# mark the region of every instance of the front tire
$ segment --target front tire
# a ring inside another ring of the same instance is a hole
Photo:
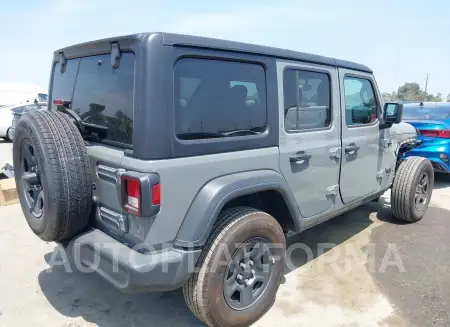
[[[248,326],[255,322],[269,310],[275,300],[276,293],[279,287],[285,263],[285,239],[282,228],[274,218],[268,214],[251,208],[243,207],[228,209],[221,213],[218,220],[198,262],[196,270],[189,280],[183,287],[183,292],[187,305],[194,314],[207,325],[211,327],[239,327]]]
[[[421,220],[427,210],[431,197],[434,185],[434,171],[430,161],[422,157],[409,157],[401,163],[396,173],[392,189],[391,198],[391,204],[393,213],[395,217],[401,220],[409,222],[415,222]]]

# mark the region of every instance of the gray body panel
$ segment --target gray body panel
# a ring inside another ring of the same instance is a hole
[[[175,244],[181,246],[189,248],[201,246],[206,242],[215,220],[226,203],[238,197],[261,191],[272,190],[276,190],[280,193],[287,204],[291,216],[295,218],[294,224],[297,230],[301,230],[301,218],[294,198],[284,178],[277,172],[273,170],[255,170],[246,172],[236,173],[217,178],[211,181],[202,188],[195,198],[187,214],[179,233]]]
[[[343,156],[340,180],[340,189],[342,198],[345,204],[366,196],[379,190],[381,186],[377,177],[377,172],[381,169],[382,163],[382,152],[380,149],[381,136],[383,132],[379,127],[380,121],[380,113],[378,113],[378,118],[372,124],[348,126],[345,119],[346,109],[345,99],[341,95],[341,105],[343,117],[342,122],[342,138],[343,150],[347,146],[354,144],[358,147],[358,150],[347,153],[343,152]],[[363,78],[372,81],[372,86],[376,85],[373,75],[365,73],[339,68],[339,77],[341,88],[344,91],[344,77],[347,75]],[[379,102],[380,96],[376,94],[379,106]]]
[[[278,71],[278,93],[279,99],[280,139],[279,143],[280,153],[280,168],[296,200],[302,216],[308,218],[330,210],[334,205],[339,193],[329,195],[329,188],[339,185],[339,178],[340,162],[339,158],[331,156],[331,149],[341,152],[340,127],[340,120],[339,87],[336,69],[324,66],[283,61],[279,61],[277,65]],[[283,88],[283,72],[286,67],[308,70],[315,70],[328,73],[330,77],[332,90],[332,122],[330,128],[305,130],[298,132],[286,132],[284,125],[285,118]],[[290,156],[303,151],[311,156],[311,158],[300,162],[290,162]]]

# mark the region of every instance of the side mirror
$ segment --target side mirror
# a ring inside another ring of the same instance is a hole
[[[396,124],[400,123],[402,119],[403,109],[403,104],[391,102],[384,104],[384,112],[383,116],[384,120],[385,123]]]

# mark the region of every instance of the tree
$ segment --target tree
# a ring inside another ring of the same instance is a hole
[[[399,87],[396,95],[394,100],[409,101],[423,101],[438,102],[442,101],[442,94],[438,93],[436,96],[432,94],[426,92],[421,89],[419,84],[415,82],[408,82],[403,85]]]
[[[398,88],[397,97],[399,99],[404,101],[409,100],[418,101],[426,99],[425,94],[421,89],[419,84],[414,82],[412,83],[406,83]]]

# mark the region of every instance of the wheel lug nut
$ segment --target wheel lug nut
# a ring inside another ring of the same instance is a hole
[[[249,264],[252,268],[254,266],[254,262],[251,260],[250,259]]]
[[[244,280],[243,279],[243,276],[240,274],[237,275],[237,280],[240,281]]]
[[[240,268],[245,269],[246,267],[247,266],[243,263],[240,263]]]

